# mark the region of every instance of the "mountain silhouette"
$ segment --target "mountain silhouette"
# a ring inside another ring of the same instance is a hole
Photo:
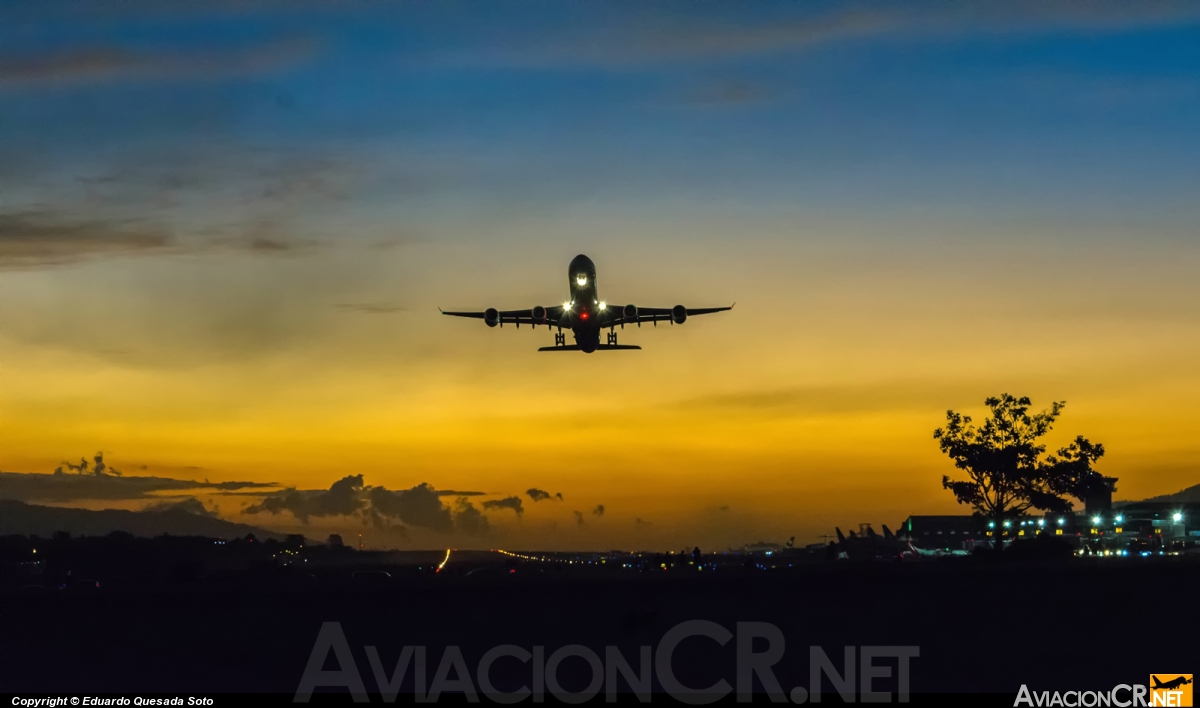
[[[123,531],[137,536],[152,537],[164,534],[183,536],[199,536],[229,538],[240,537],[252,533],[260,539],[283,536],[259,528],[192,513],[178,508],[159,510],[137,511],[110,509],[97,511],[77,508],[65,508],[34,505],[14,500],[0,500],[0,535],[34,535],[48,537],[61,530],[79,536],[101,536],[116,531]]]

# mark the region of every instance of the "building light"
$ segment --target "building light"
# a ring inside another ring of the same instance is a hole
[[[1007,528],[1011,527],[1011,521],[1004,521],[1003,524],[1004,527]]]
[[[1115,522],[1119,523],[1123,522],[1123,515],[1118,514],[1115,518]]]
[[[1116,527],[1114,532],[1119,534],[1123,531],[1122,527]]]
[[[1066,523],[1066,519],[1064,518],[1059,518],[1058,521],[1058,523],[1060,526],[1065,524]]]
[[[1039,519],[1037,523],[1038,526],[1040,527],[1045,525],[1045,519]]]
[[[1063,531],[1060,527],[1060,529],[1056,529],[1056,535],[1063,535]]]
[[[1181,522],[1183,518],[1183,516],[1181,512],[1177,512],[1173,514],[1173,521],[1177,523]]]

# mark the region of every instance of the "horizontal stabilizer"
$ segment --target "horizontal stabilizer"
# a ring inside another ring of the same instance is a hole
[[[596,350],[640,350],[641,346],[631,345],[609,345],[604,344],[596,346]],[[541,347],[538,351],[582,351],[581,347],[577,345],[566,345],[560,346]]]

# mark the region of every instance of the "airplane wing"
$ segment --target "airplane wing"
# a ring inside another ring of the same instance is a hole
[[[674,308],[649,308],[637,307],[635,316],[629,319],[624,316],[622,308],[614,308],[610,310],[611,313],[601,327],[613,327],[624,324],[639,324],[644,322],[657,323],[657,321],[672,321]],[[735,304],[725,307],[699,308],[685,308],[685,312],[688,317],[732,310]]]
[[[506,323],[519,325],[524,324],[535,326],[539,325],[558,326],[559,320],[563,312],[562,305],[544,308],[546,315],[545,319],[534,319],[534,309],[495,311],[496,323],[502,325]],[[444,311],[439,309],[442,315],[488,320],[489,311],[465,312],[458,312]]]

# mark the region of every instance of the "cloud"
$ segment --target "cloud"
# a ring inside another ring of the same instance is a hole
[[[0,214],[0,269],[11,270],[53,267],[103,258],[237,251],[266,255],[292,254],[307,248],[313,244],[253,234],[253,229],[234,236],[183,239],[141,217],[120,218],[76,218],[43,211],[20,211]]]
[[[262,72],[293,64],[311,57],[316,53],[317,43],[310,39],[288,38],[250,47],[217,48],[186,51],[162,51],[140,50],[117,46],[72,47],[66,49],[19,55],[11,53],[0,57],[0,85],[29,85],[90,82],[127,78],[199,78]]]
[[[563,69],[582,66],[621,69],[671,62],[697,62],[813,49],[833,44],[881,38],[905,40],[976,34],[993,35],[1071,32],[1086,34],[1126,31],[1132,28],[1187,24],[1200,20],[1200,10],[1192,4],[1165,1],[1048,3],[1032,0],[997,3],[925,4],[883,2],[822,6],[812,3],[782,3],[753,5],[754,11],[731,12],[724,4],[686,5],[686,13],[665,4],[622,5],[616,12],[607,6],[563,29],[519,39],[501,34],[481,48],[477,40],[453,48],[439,47],[439,56],[412,58],[456,65],[486,62],[492,66]]]
[[[159,512],[172,511],[180,511],[201,516],[212,518],[218,518],[218,512],[216,509],[210,510],[205,507],[203,503],[194,497],[189,497],[181,501],[175,502],[162,502],[148,506],[143,511]]]
[[[75,221],[44,213],[26,212],[20,213],[0,214],[0,268],[11,269],[39,267],[75,262],[98,257],[155,254],[168,252],[173,246],[171,237],[163,231],[134,220],[122,221],[85,220]]]
[[[537,488],[532,488],[525,491],[532,501],[537,502],[554,498],[560,501],[564,500],[561,492],[552,495],[548,492]]]
[[[572,511],[573,514],[576,520],[577,524],[581,526],[584,525],[584,516],[583,512],[579,511]]]
[[[248,514],[266,513],[277,514],[288,511],[301,521],[307,523],[309,517],[346,516],[355,514],[363,510],[366,505],[363,499],[363,476],[359,474],[345,477],[333,483],[328,491],[301,491],[290,489],[278,494],[266,497],[258,504],[247,507],[244,512]]]
[[[519,518],[523,513],[522,500],[516,496],[512,496],[497,500],[491,500],[483,501],[480,505],[485,509],[512,509]]]
[[[442,504],[439,493],[428,483],[422,483],[410,489],[394,492],[381,487],[372,487],[370,491],[371,510],[382,516],[396,518],[407,525],[444,532],[450,532],[454,526],[454,520],[450,509]]]
[[[399,306],[380,303],[341,303],[334,306],[337,309],[365,314],[393,314],[405,311],[406,308]]]
[[[455,525],[458,530],[463,533],[476,536],[484,534],[489,530],[488,520],[468,499],[460,497],[456,502]]]
[[[604,505],[600,504],[593,509],[591,513],[594,515],[601,517],[605,514],[605,509]]]
[[[0,472],[0,498],[12,499],[27,502],[63,502],[81,500],[132,500],[153,498],[157,492],[206,489],[220,490],[231,493],[235,490],[246,489],[267,489],[279,486],[275,483],[233,482],[214,483],[156,477],[122,476],[96,476],[92,474],[45,474]]]

